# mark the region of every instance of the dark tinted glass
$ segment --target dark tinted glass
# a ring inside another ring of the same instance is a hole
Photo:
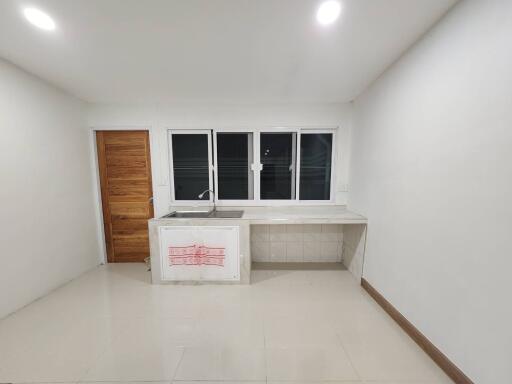
[[[252,172],[250,169],[252,162],[252,133],[217,133],[217,149],[218,191],[218,199],[236,199],[245,200],[253,198],[252,185]]]
[[[332,134],[301,134],[300,149],[301,153],[300,162],[300,191],[299,196],[300,200],[330,200],[331,178],[332,142]]]
[[[296,156],[294,148],[295,144],[295,133],[261,133],[260,138],[260,160],[263,166],[260,178],[260,193],[261,199],[295,199],[295,166]]]
[[[172,150],[173,160],[175,200],[198,200],[198,195],[203,191],[209,188],[209,171],[208,148],[208,136],[205,134],[172,134]]]

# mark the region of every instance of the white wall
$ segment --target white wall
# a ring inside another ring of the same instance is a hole
[[[355,104],[349,208],[368,216],[369,222],[364,277],[472,379],[479,384],[512,383],[512,243],[511,239],[512,223],[512,0],[467,1],[461,2],[423,39],[362,95]]]
[[[168,213],[171,203],[170,198],[169,169],[167,129],[204,129],[242,127],[266,128],[271,127],[339,127],[338,134],[336,164],[336,203],[346,205],[349,151],[352,104],[211,104],[193,103],[191,104],[173,104],[144,106],[130,105],[111,105],[97,104],[89,106],[88,125],[96,129],[150,129],[154,201],[156,217]]]
[[[88,131],[85,124],[85,104],[61,92],[12,65],[0,59],[0,184],[0,318],[20,308],[99,263],[99,252],[95,218],[89,148]]]

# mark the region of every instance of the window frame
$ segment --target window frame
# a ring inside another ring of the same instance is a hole
[[[176,200],[174,194],[174,185],[172,139],[172,134],[208,134],[208,155],[210,172],[209,177],[209,188],[218,191],[217,148],[217,133],[253,133],[253,162],[251,166],[253,174],[253,200],[219,200],[215,193],[215,204],[220,207],[253,206],[261,206],[336,205],[336,155],[338,127],[254,127],[244,127],[229,127],[178,129],[167,128],[169,163],[169,170],[170,202],[172,206],[210,206],[214,203],[210,193],[209,200]],[[260,175],[262,168],[260,156],[260,133],[296,133],[295,186],[295,199],[286,200],[278,199],[269,199],[261,200],[260,195]],[[301,134],[309,134],[317,133],[332,134],[331,172],[330,179],[330,200],[299,200],[300,194],[300,162],[301,156],[300,152]]]
[[[256,196],[259,198],[259,181],[258,184],[258,191],[256,194],[256,176],[255,165],[259,163],[259,153],[258,156],[258,162],[256,160],[256,142],[258,142],[258,149],[259,147],[259,134],[256,140],[256,132],[252,129],[246,129],[226,128],[224,129],[212,129],[213,142],[212,143],[213,155],[214,183],[215,191],[218,191],[218,172],[217,167],[218,163],[217,156],[217,133],[252,133],[253,135],[252,141],[253,149],[252,147],[253,155],[253,162],[250,166],[253,172],[253,199],[242,200],[238,199],[227,199],[219,200],[215,192],[215,203],[219,206],[252,206],[257,201]]]
[[[277,128],[264,128],[259,130],[258,141],[258,156],[259,168],[257,180],[255,177],[255,181],[258,185],[258,202],[262,203],[258,205],[279,206],[296,205],[300,202],[298,199],[298,194],[297,183],[298,179],[297,166],[299,163],[298,145],[300,144],[300,133],[301,129],[299,128],[275,127]],[[295,159],[295,198],[287,200],[288,199],[261,199],[260,192],[260,181],[262,166],[260,156],[260,137],[261,133],[295,133],[296,135],[295,150],[296,154]]]
[[[169,169],[170,173],[170,179],[169,179],[171,203],[174,205],[182,205],[191,206],[189,205],[208,206],[213,204],[213,198],[211,193],[209,193],[208,199],[196,200],[176,200],[175,195],[174,170],[172,147],[172,135],[189,134],[207,135],[208,151],[209,183],[208,189],[213,190],[212,170],[213,172],[212,163],[212,144],[211,131],[207,129],[169,129],[168,132]]]
[[[301,154],[300,155],[301,135],[304,134],[332,134],[331,164],[330,187],[330,200],[298,200],[305,203],[310,203],[313,205],[322,205],[322,202],[335,202],[336,198],[335,194],[336,192],[336,134],[337,129],[303,129],[298,137],[297,148],[297,189],[296,187],[297,195],[297,200],[300,196],[300,164]]]

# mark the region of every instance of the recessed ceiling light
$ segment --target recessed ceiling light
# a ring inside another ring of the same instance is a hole
[[[25,17],[31,24],[41,29],[50,31],[55,29],[56,25],[53,19],[49,15],[38,9],[34,8],[26,8],[22,11]]]
[[[318,22],[322,25],[327,25],[331,24],[337,20],[341,12],[341,5],[338,1],[334,0],[329,0],[323,2],[319,7],[317,11],[316,17]]]

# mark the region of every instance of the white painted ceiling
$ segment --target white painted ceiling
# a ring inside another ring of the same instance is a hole
[[[453,5],[457,0],[341,0],[344,9],[337,23],[326,28],[318,25],[314,17],[319,1],[315,0],[36,0],[32,1],[0,0],[0,56],[87,101],[120,103],[186,101],[267,102],[346,102],[355,98]],[[57,22],[57,30],[52,32],[40,31],[26,22],[20,10],[27,5],[36,6],[50,14]]]

